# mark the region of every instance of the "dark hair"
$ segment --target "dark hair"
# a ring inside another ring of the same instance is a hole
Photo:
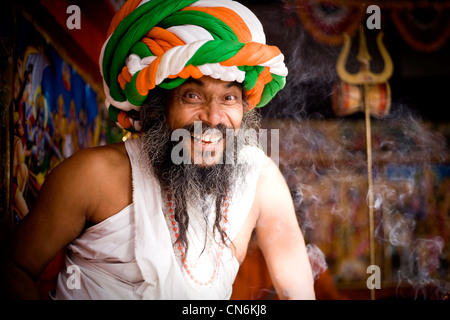
[[[160,122],[165,120],[165,113],[167,102],[170,92],[169,90],[157,87],[150,91],[144,103],[141,108],[139,113],[136,114],[136,119],[140,119],[142,126],[142,132],[146,132]]]

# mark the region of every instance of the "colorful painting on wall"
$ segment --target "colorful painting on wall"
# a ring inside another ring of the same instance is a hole
[[[12,157],[11,188],[11,205],[14,222],[18,222],[26,215],[33,204],[46,177],[56,165],[79,150],[88,147],[106,143],[104,123],[107,116],[102,112],[103,108],[98,94],[91,84],[84,80],[74,67],[49,44],[43,38],[26,19],[19,22],[20,32],[16,46],[17,60],[15,64],[12,99],[10,110],[13,120],[11,150]]]

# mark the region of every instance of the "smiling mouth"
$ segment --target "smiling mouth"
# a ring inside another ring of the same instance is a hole
[[[192,133],[191,136],[195,142],[203,144],[208,145],[216,144],[223,140],[223,139],[222,135],[210,134],[206,133],[204,134],[200,134]]]

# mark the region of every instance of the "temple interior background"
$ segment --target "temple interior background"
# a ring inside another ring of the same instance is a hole
[[[448,93],[450,89],[450,1],[414,1],[303,0],[243,1],[263,23],[268,44],[277,45],[284,54],[289,71],[286,88],[267,106],[261,109],[262,127],[268,133],[267,154],[275,156],[292,193],[300,227],[304,234],[316,281],[317,299],[411,299],[442,300],[450,293],[450,118]],[[104,103],[98,59],[111,18],[125,0],[71,1],[50,0],[28,1],[3,1],[0,16],[0,123],[1,189],[0,226],[2,242],[31,208],[48,173],[60,162],[82,148],[120,141],[129,136],[109,120]],[[277,299],[262,257],[253,242],[236,280],[232,299]],[[56,260],[40,278],[43,290],[50,288],[59,264]],[[77,5],[81,11],[80,29],[69,28],[69,5]],[[369,265],[380,269],[380,288],[369,289],[374,274]]]

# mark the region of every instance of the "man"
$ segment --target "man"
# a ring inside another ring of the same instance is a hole
[[[312,274],[302,235],[295,216],[292,200],[285,182],[275,163],[256,147],[257,143],[246,132],[258,121],[252,108],[265,105],[283,85],[287,71],[278,48],[266,46],[261,24],[248,9],[233,1],[128,1],[114,18],[101,57],[106,97],[111,115],[123,128],[140,133],[139,138],[122,143],[83,150],[62,163],[47,178],[37,202],[18,228],[9,251],[9,291],[17,297],[38,297],[34,280],[57,252],[67,246],[65,264],[52,297],[58,299],[223,299],[230,298],[232,285],[254,229],[279,297],[290,299],[314,299]]]

